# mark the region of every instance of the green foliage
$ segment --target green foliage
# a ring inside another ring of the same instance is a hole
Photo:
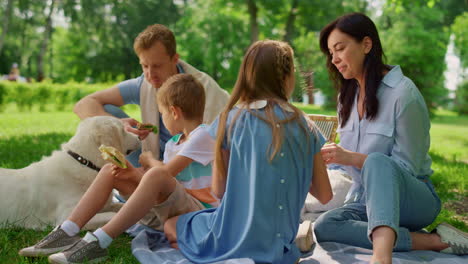
[[[195,1],[185,7],[184,15],[178,22],[175,28],[175,32],[181,58],[201,70],[206,72],[217,81],[221,87],[231,90],[237,78],[237,72],[240,66],[244,52],[248,47],[250,43],[247,23],[248,19],[242,6],[241,10],[238,6],[232,3],[227,4],[222,1],[216,0],[210,0],[208,1]]]
[[[430,8],[426,6],[414,7],[403,12],[398,13],[398,20],[391,22],[387,29],[381,32],[381,37],[383,44],[384,51],[388,59],[388,64],[398,64],[402,67],[403,73],[413,81],[422,93],[428,107],[431,112],[439,105],[445,102],[448,93],[443,84],[444,76],[443,74],[446,68],[444,60],[448,41],[448,33],[442,26],[443,17],[441,11],[434,8]],[[391,15],[392,10],[389,10],[387,15]]]
[[[19,111],[31,111],[33,106],[38,106],[40,112],[47,111],[52,109],[47,109],[47,105],[52,105],[57,110],[64,110],[66,106],[73,105],[83,97],[94,92],[110,87],[110,85],[103,84],[97,85],[81,84],[77,83],[57,84],[48,82],[36,83],[22,83],[2,81],[0,83],[0,97],[3,101],[0,101],[0,112],[6,103],[15,103]]]
[[[460,84],[457,88],[455,102],[455,109],[459,114],[468,115],[468,80],[465,80],[464,82]]]
[[[454,23],[451,28],[453,33],[455,37],[454,44],[455,42],[456,52],[459,56],[463,67],[468,67],[468,12],[464,12],[464,13],[456,18]]]

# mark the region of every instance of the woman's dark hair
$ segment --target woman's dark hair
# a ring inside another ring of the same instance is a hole
[[[361,42],[365,37],[369,37],[372,41],[372,47],[368,54],[366,54],[363,65],[365,82],[365,90],[366,94],[364,99],[364,103],[366,112],[366,118],[372,119],[376,117],[378,112],[379,104],[377,96],[377,90],[383,77],[383,72],[386,68],[383,62],[384,55],[380,39],[375,25],[369,17],[361,13],[351,13],[340,17],[323,28],[320,33],[320,47],[322,51],[327,57],[327,66],[331,79],[339,92],[339,108],[338,112],[340,118],[341,128],[345,125],[349,118],[359,83],[354,79],[344,79],[332,62],[332,57],[328,48],[328,37],[333,30],[337,29],[355,39],[356,41]]]

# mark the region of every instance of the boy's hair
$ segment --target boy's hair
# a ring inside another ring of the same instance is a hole
[[[185,118],[189,120],[197,120],[201,122],[203,121],[204,110],[205,106],[205,92],[202,84],[194,77],[190,74],[176,74],[165,81],[157,93],[157,101],[160,106],[165,107],[175,106],[181,109]]]
[[[134,43],[134,50],[138,56],[141,51],[150,49],[155,43],[159,41],[164,45],[169,56],[171,57],[176,54],[176,41],[173,33],[170,29],[163,25],[159,24],[155,24],[149,26],[135,38]]]

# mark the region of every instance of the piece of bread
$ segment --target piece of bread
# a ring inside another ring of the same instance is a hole
[[[154,125],[150,123],[138,123],[136,127],[139,130],[147,130],[151,131],[156,134],[158,133],[158,129],[157,126]]]
[[[113,147],[104,145],[101,145],[99,148],[101,155],[104,160],[108,161],[121,168],[127,169],[125,168],[127,168],[125,156],[119,151]]]

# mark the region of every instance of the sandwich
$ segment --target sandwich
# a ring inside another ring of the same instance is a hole
[[[136,127],[139,130],[148,130],[154,133],[155,134],[159,133],[158,132],[158,130],[157,126],[154,125],[150,123],[138,123]]]
[[[104,160],[108,161],[121,168],[127,169],[125,168],[127,168],[125,156],[118,150],[113,147],[104,145],[101,145],[99,148],[101,155]]]

